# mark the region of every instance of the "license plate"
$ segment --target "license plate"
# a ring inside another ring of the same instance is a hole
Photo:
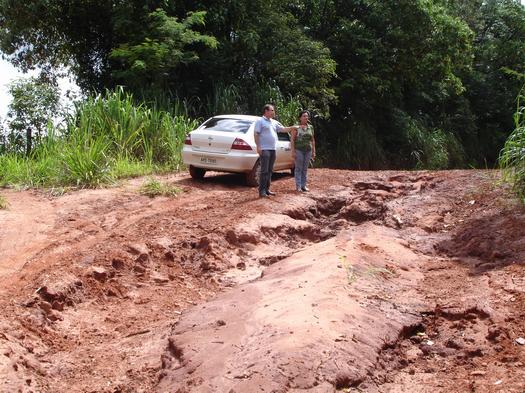
[[[200,160],[200,162],[204,164],[208,164],[215,165],[217,163],[215,158],[201,157]]]

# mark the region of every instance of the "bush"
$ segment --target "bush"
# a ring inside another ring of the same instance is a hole
[[[376,169],[385,167],[385,156],[384,151],[376,137],[375,129],[366,123],[336,122],[332,122],[330,126],[336,134],[336,138],[331,148],[331,152],[322,149],[321,155],[323,160],[327,161],[328,164],[346,168],[351,167],[361,169]]]
[[[499,166],[503,169],[504,179],[512,184],[514,190],[525,203],[525,102],[524,88],[518,98],[518,103],[516,112],[514,116],[515,129],[508,138],[499,156]]]
[[[156,179],[150,178],[141,185],[140,192],[141,194],[146,195],[152,198],[156,196],[169,196],[173,197],[177,195],[183,191],[180,188],[160,182]]]
[[[462,145],[452,133],[444,131],[438,128],[432,129],[428,129],[418,122],[412,120],[407,124],[406,133],[406,137],[408,145],[410,160],[413,166],[417,169],[429,169],[433,170],[442,169],[446,169],[454,167],[461,167],[464,163],[464,158],[465,154]]]
[[[119,88],[114,91],[107,91],[104,96],[91,97],[77,105],[75,115],[67,118],[65,129],[52,129],[32,153],[30,157],[14,154],[0,156],[0,185],[11,185],[18,184],[32,187],[73,185],[83,187],[96,187],[122,177],[134,176],[180,169],[182,162],[181,152],[186,133],[197,127],[198,122],[182,115],[173,115],[165,111],[149,108],[142,104],[135,104],[132,96],[125,93]]]

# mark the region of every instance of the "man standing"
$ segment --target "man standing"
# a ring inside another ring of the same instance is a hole
[[[275,110],[274,106],[270,104],[266,104],[263,109],[263,115],[255,124],[255,141],[260,160],[259,198],[262,198],[275,195],[270,189],[271,179],[276,156],[276,146],[278,139],[277,133],[283,131],[289,132],[296,129],[296,127],[283,127],[280,123],[273,119],[275,115]]]

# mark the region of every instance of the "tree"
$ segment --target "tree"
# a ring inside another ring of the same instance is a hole
[[[110,1],[104,0],[69,0],[20,2],[12,0],[0,0],[0,48],[14,64],[25,70],[38,66],[46,71],[66,64],[76,77],[79,85],[84,91],[100,91],[121,84],[135,91],[135,96],[150,95],[152,91],[171,92],[180,96],[206,96],[218,85],[237,85],[250,103],[257,82],[277,82],[285,95],[299,95],[309,106],[316,105],[327,111],[329,102],[334,100],[334,90],[328,85],[334,74],[335,64],[331,57],[330,52],[322,42],[312,39],[281,2],[256,0],[170,1],[156,0]]]
[[[420,166],[449,167],[492,163],[512,125],[513,103],[521,83],[510,74],[525,72],[525,7],[517,0],[292,0],[285,2],[274,0],[68,0],[19,2],[14,0],[0,0],[0,48],[11,61],[23,69],[39,66],[46,71],[60,65],[69,65],[82,89],[99,92],[120,84],[133,91],[135,98],[168,104],[173,96],[197,102],[195,115],[203,116],[220,107],[253,113],[259,111],[261,102],[278,95],[329,117],[316,124],[321,147],[325,146],[332,164],[348,167]]]
[[[8,110],[8,115],[10,132],[9,139],[12,146],[12,150],[19,151],[25,148],[25,152],[29,155],[32,149],[34,137],[38,142],[45,133],[48,122],[52,120],[54,116],[58,115],[60,95],[57,85],[44,80],[32,77],[25,79],[21,78],[14,81],[9,85],[9,91],[13,98]]]
[[[218,45],[216,39],[212,36],[201,34],[191,29],[190,27],[204,25],[205,12],[192,12],[180,23],[176,17],[169,17],[164,10],[158,9],[146,16],[145,23],[141,26],[144,33],[130,42],[121,43],[118,47],[112,49],[110,55],[112,63],[112,74],[116,82],[130,86],[133,90],[146,89],[159,89],[169,87],[170,76],[176,69],[181,64],[187,65],[196,61],[200,58],[195,48],[198,44],[210,48],[214,48]]]
[[[441,118],[448,100],[463,94],[464,88],[461,78],[462,71],[467,72],[471,65],[472,33],[466,24],[437,2],[425,0],[378,1],[368,0],[348,1],[329,0],[313,2],[322,15],[314,19],[311,28],[313,36],[324,40],[337,64],[336,72],[338,79],[334,85],[338,103],[331,108],[332,122],[324,126],[330,131],[325,140],[337,154],[332,156],[336,165],[358,165],[362,167],[407,166],[415,164],[410,158],[414,148],[408,135],[411,129],[426,134],[441,127]]]
[[[462,75],[466,91],[466,95],[475,124],[474,130],[461,135],[463,143],[476,163],[484,165],[492,165],[497,160],[498,154],[514,125],[512,114],[515,108],[515,99],[522,86],[522,81],[513,75],[525,73],[525,6],[518,0],[496,0],[467,2],[454,0],[451,5],[464,15],[474,33],[473,67],[471,71]]]
[[[329,50],[324,43],[312,37],[294,14],[289,12],[286,2],[271,0],[206,0],[194,1],[187,0],[175,2],[175,13],[182,14],[201,9],[207,10],[205,31],[216,38],[218,42],[217,50],[204,50],[200,60],[188,67],[179,68],[178,88],[187,96],[196,95],[202,97],[215,90],[217,86],[234,85],[240,93],[244,110],[252,113],[260,111],[258,96],[265,86],[277,84],[284,96],[297,96],[306,105],[312,108],[317,108],[326,113],[330,110],[328,104],[335,100],[334,91],[330,84],[335,76],[335,63]]]
[[[202,35],[190,28],[203,23],[204,14],[197,12],[187,15],[179,23],[176,15],[168,15],[169,2],[161,0],[108,1],[104,0],[69,0],[20,2],[15,0],[0,0],[0,48],[10,61],[23,70],[38,68],[50,73],[64,65],[75,75],[78,85],[85,91],[102,91],[119,83],[135,86],[144,81],[144,88],[148,88],[158,77],[162,78],[181,63],[187,63],[198,58],[196,44],[214,47],[213,37]]]
[[[63,0],[51,1],[39,0],[27,2],[12,0],[0,0],[0,46],[2,51],[14,65],[24,71],[39,68],[45,73],[52,73],[64,66],[71,70],[76,77],[78,85],[86,91],[99,90],[111,83],[110,71],[108,67],[107,56],[112,47],[113,37],[111,21],[112,9],[111,2],[103,0]]]

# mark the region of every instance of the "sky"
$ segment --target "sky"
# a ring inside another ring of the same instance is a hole
[[[32,76],[36,76],[37,72],[35,71],[24,74],[19,71],[7,61],[0,58],[0,119],[5,120],[7,115],[8,107],[12,98],[8,91],[8,84],[12,81],[18,78],[26,78]],[[69,90],[78,91],[78,87],[67,78],[62,78],[58,82],[61,90],[63,93]]]
[[[8,106],[11,100],[11,96],[9,94],[7,85],[14,79],[23,75],[16,70],[11,64],[4,60],[0,58],[0,118],[5,119],[7,112]]]

